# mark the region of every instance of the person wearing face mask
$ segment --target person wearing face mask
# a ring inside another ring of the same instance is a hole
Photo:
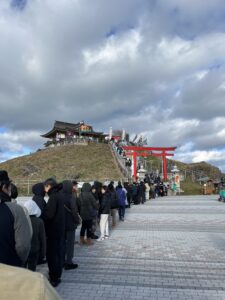
[[[32,231],[29,223],[23,208],[19,205],[15,203],[11,202],[11,183],[6,170],[0,170],[0,263],[20,267],[24,266],[28,257],[31,245]]]

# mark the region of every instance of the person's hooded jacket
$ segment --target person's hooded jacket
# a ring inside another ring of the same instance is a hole
[[[46,237],[52,239],[57,238],[61,238],[64,236],[65,230],[65,217],[64,204],[64,200],[61,192],[59,192],[63,189],[61,184],[57,184],[48,191],[48,193],[49,199],[45,208],[43,216],[45,223]]]
[[[32,199],[33,199],[33,202],[34,200],[40,209],[41,211],[41,218],[43,213],[43,212],[46,206],[46,201],[44,199],[45,196],[44,185],[43,183],[39,183],[35,184],[32,188],[32,191],[34,195]]]
[[[126,204],[126,194],[122,186],[120,184],[116,189],[117,196],[119,200],[119,205],[121,206],[125,206]]]
[[[108,187],[109,193],[110,193],[111,203],[111,209],[118,209],[119,207],[119,200],[116,192],[114,188],[113,184],[110,183]]]
[[[62,185],[63,183],[62,193],[64,201],[65,219],[65,230],[68,231],[74,231],[77,227],[79,225],[80,221],[78,213],[77,205],[75,197],[72,192],[73,186],[72,182],[68,180],[65,181],[63,181]]]
[[[23,208],[19,205],[11,202],[11,198],[4,192],[0,192],[0,263],[2,263],[14,266],[22,266],[27,259],[30,249],[31,240],[32,234],[32,228],[31,228]]]
[[[82,189],[81,194],[79,198],[78,204],[79,206],[80,215],[83,221],[84,220],[91,220],[93,217],[93,209],[97,209],[98,207],[96,200],[91,191],[91,185],[88,183],[84,183]]]
[[[34,254],[39,253],[41,258],[44,258],[46,255],[46,237],[44,225],[43,220],[39,218],[41,213],[41,211],[38,206],[34,201],[30,199],[24,203],[24,206],[27,210],[30,217],[31,222],[33,231],[33,235],[32,235],[30,255]]]

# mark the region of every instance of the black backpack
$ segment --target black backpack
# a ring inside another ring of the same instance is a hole
[[[114,191],[110,191],[111,205],[111,209],[115,209],[119,208],[119,200],[116,192]]]

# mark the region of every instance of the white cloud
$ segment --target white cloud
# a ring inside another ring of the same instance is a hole
[[[106,66],[108,64],[113,64],[122,62],[127,59],[134,60],[137,58],[138,53],[138,47],[141,42],[141,37],[139,32],[135,30],[132,30],[120,38],[113,36],[108,39],[100,49],[93,51],[86,50],[84,53],[85,64],[86,64],[88,68],[96,64],[102,64]]]
[[[1,109],[0,126],[6,128],[6,132],[0,135],[5,144],[4,153],[23,152],[24,147],[34,149],[42,145],[42,139],[38,136],[48,130],[56,119],[74,122],[84,119],[93,124],[95,128],[107,131],[110,126],[124,128],[132,134],[142,132],[148,136],[150,144],[159,145],[179,145],[178,154],[186,160],[195,161],[203,158],[223,167],[225,115],[224,86],[225,78],[225,30],[223,13],[225,6],[224,0],[210,0],[202,6],[202,0],[190,1],[183,0],[147,1],[130,0],[107,2],[103,0],[92,1],[82,0],[43,1],[29,0],[24,10],[11,9],[8,0],[2,0],[0,4],[0,34],[1,38],[0,57],[0,105]]]

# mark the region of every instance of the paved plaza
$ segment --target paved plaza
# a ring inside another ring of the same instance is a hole
[[[82,300],[93,299],[133,299],[159,299],[203,299],[225,299],[225,204],[217,201],[217,196],[200,196],[192,197],[178,196],[160,198],[150,201],[143,205],[134,206],[126,211],[126,221],[118,224],[116,228],[111,231],[110,239],[102,242],[97,242],[91,247],[81,247],[76,243],[74,261],[79,264],[79,268],[71,271],[64,271],[62,279],[62,283],[57,289],[62,298],[66,300],[78,299]],[[40,271],[47,274],[47,267],[43,266]]]

